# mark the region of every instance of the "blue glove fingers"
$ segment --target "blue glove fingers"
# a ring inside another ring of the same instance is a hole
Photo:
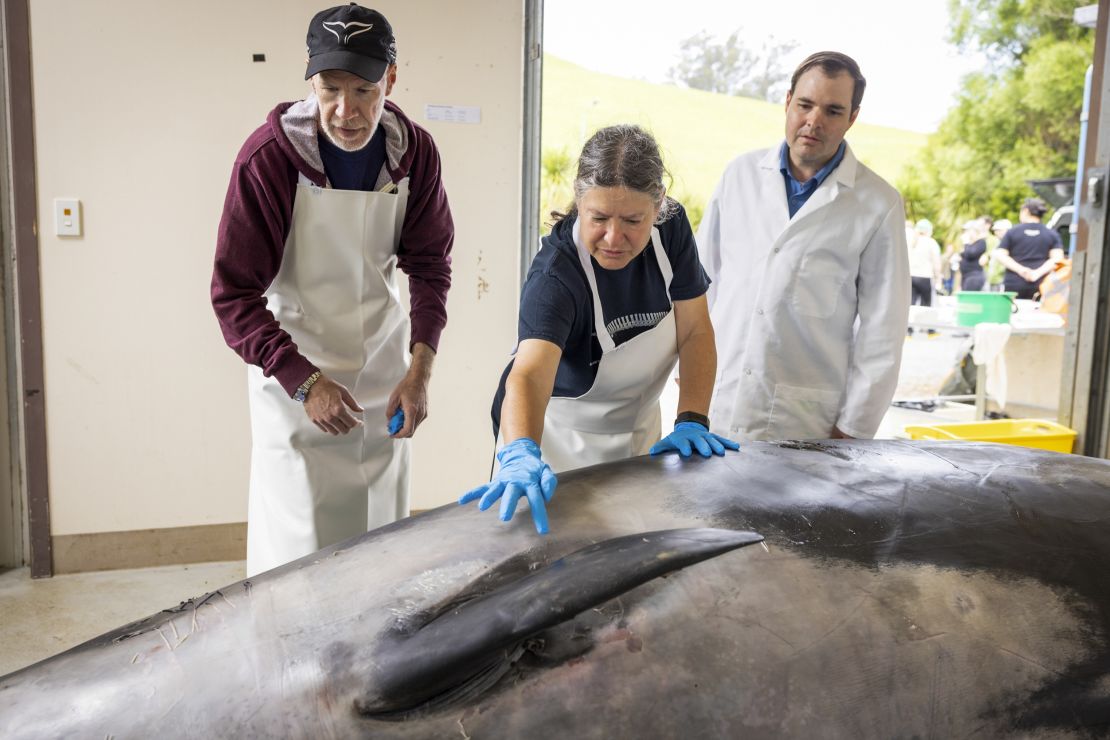
[[[504,481],[495,480],[486,485],[484,493],[479,501],[478,507],[480,511],[484,511],[490,508],[503,495],[506,485]]]
[[[723,445],[724,448],[731,450],[739,450],[741,446],[737,442],[714,433],[712,436]]]
[[[458,500],[458,504],[464,505],[479,498],[488,493],[492,486],[496,485],[496,482],[491,482],[480,485],[466,492]]]
[[[549,530],[548,525],[548,521],[544,499],[544,495],[539,485],[530,485],[527,489],[527,497],[529,502],[531,514],[536,530],[540,534],[547,534]]]
[[[708,458],[714,454],[723,456],[726,449],[738,450],[741,446],[734,441],[710,432],[701,424],[696,422],[679,422],[676,426],[674,431],[652,446],[649,454],[656,455],[673,450],[678,452],[683,458],[690,457],[695,449],[702,456]]]
[[[554,494],[557,484],[557,477],[550,467],[545,465],[541,474],[540,487],[545,501],[550,501]]]
[[[388,425],[388,432],[392,435],[400,431],[404,425],[404,414],[403,409],[399,407],[389,420]]]
[[[511,482],[506,485],[505,495],[502,497],[499,516],[502,521],[508,521],[514,516],[518,500],[525,494],[525,490],[520,483]]]

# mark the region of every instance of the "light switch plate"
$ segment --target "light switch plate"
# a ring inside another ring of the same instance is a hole
[[[56,198],[54,202],[55,220],[55,230],[57,236],[82,236],[81,203],[79,199],[71,198]]]

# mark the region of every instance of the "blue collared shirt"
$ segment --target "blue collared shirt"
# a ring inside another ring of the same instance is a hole
[[[785,140],[780,147],[780,170],[784,176],[789,212],[791,218],[797,213],[828,176],[842,162],[846,149],[846,142],[842,141],[834,157],[817,172],[814,177],[803,183],[798,182],[791,173],[788,160],[789,150]]]

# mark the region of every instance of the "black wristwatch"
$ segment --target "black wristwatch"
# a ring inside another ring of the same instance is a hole
[[[675,421],[675,425],[682,422],[697,422],[709,430],[709,420],[708,416],[692,411],[684,411],[679,413]]]

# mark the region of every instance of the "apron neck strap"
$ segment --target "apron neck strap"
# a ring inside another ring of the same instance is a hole
[[[323,189],[302,173],[298,171],[298,184],[303,185],[310,188],[315,192]]]
[[[661,237],[657,227],[653,226],[651,233],[651,239],[655,254],[657,263],[664,280],[669,302],[669,291],[673,278],[673,271],[669,258],[664,249],[661,242]]]

